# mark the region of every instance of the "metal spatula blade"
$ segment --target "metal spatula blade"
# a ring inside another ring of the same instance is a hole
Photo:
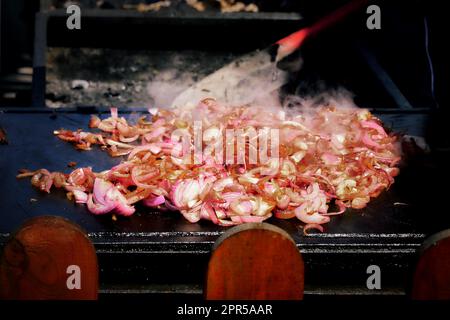
[[[265,95],[278,89],[287,82],[287,72],[278,69],[274,60],[268,49],[260,51],[252,52],[242,56],[225,66],[204,78],[186,90],[176,97],[172,104],[173,107],[179,107],[191,102],[199,101],[204,98],[212,97],[224,103],[236,105],[240,105],[249,103],[260,97]]]

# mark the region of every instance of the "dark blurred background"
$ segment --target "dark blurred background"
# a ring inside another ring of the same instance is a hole
[[[355,93],[356,97],[361,99],[363,105],[391,108],[395,103],[389,93],[376,88],[387,84],[382,79],[386,74],[413,108],[446,108],[448,97],[446,86],[448,82],[448,73],[444,67],[448,53],[446,42],[448,26],[444,16],[445,6],[438,1],[415,1],[372,1],[381,7],[381,30],[368,30],[365,26],[367,15],[364,11],[310,42],[303,51],[304,67],[298,81],[297,93],[302,93],[318,86],[342,86]],[[284,29],[293,28],[295,22],[274,24],[264,30],[257,24],[252,25],[250,19],[239,23],[221,22],[222,28],[213,26],[204,28],[192,38],[181,36],[179,41],[172,41],[173,32],[187,31],[184,22],[176,23],[177,12],[196,12],[193,8],[184,9],[185,0],[172,0],[171,6],[154,13],[171,16],[171,20],[160,24],[151,36],[144,38],[148,31],[137,32],[130,21],[109,24],[104,17],[83,25],[82,33],[69,38],[67,29],[57,27],[57,22],[50,23],[47,33],[49,46],[78,48],[83,47],[111,47],[125,50],[142,46],[147,49],[176,50],[191,43],[193,48],[187,49],[228,51],[234,54],[247,51],[269,43]],[[32,106],[31,93],[35,15],[39,10],[62,9],[73,3],[80,4],[83,10],[118,10],[126,12],[138,9],[138,3],[150,4],[157,2],[149,0],[110,0],[100,1],[90,0],[72,1],[50,0],[0,0],[1,14],[0,22],[1,38],[0,87],[0,106]],[[270,1],[259,0],[243,2],[257,4],[259,13],[248,13],[256,16],[262,13],[297,13],[301,15],[303,24],[315,20],[347,1],[339,0],[319,0],[311,1],[290,0]],[[220,10],[218,0],[204,0],[207,12]],[[261,31],[257,38],[247,41],[238,34],[248,31],[250,35],[255,33]],[[355,62],[362,57],[370,62],[362,67]],[[206,13],[198,12],[200,17]],[[128,77],[124,71],[123,78]],[[271,16],[272,21],[277,16]]]

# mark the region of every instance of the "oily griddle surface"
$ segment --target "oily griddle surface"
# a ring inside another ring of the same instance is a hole
[[[130,217],[118,217],[117,221],[111,220],[111,215],[97,216],[90,214],[84,205],[77,205],[66,199],[64,191],[52,189],[52,194],[42,193],[31,186],[29,179],[16,179],[17,171],[22,168],[33,170],[40,168],[46,168],[51,171],[69,172],[74,169],[67,166],[68,162],[75,161],[78,167],[92,166],[94,171],[101,171],[112,167],[120,162],[122,158],[112,158],[95,146],[92,151],[78,151],[69,143],[60,140],[53,135],[53,130],[62,128],[74,130],[80,128],[87,130],[89,115],[70,112],[49,113],[51,112],[23,113],[0,113],[0,125],[7,131],[9,145],[0,145],[0,233],[5,236],[15,230],[27,219],[41,215],[56,215],[65,217],[77,223],[95,239],[107,238],[126,241],[140,235],[169,236],[172,242],[192,236],[214,239],[224,231],[224,227],[217,226],[207,221],[192,224],[187,221],[177,212],[161,212],[139,206],[136,213]],[[299,242],[314,242],[324,238],[345,238],[347,243],[353,239],[372,238],[401,238],[416,239],[421,242],[426,233],[443,227],[420,223],[420,214],[414,192],[409,192],[415,187],[410,178],[401,174],[392,188],[375,199],[363,210],[348,210],[342,216],[333,217],[330,223],[325,226],[325,234],[317,234],[305,238],[302,234],[301,223],[295,219],[287,220],[279,220],[272,218],[267,221],[283,228]],[[126,118],[134,115],[125,113]]]

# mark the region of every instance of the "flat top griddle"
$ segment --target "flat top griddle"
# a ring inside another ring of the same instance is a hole
[[[11,232],[27,219],[39,215],[61,215],[81,225],[95,241],[105,236],[111,237],[117,241],[124,241],[135,236],[170,236],[173,241],[194,235],[216,238],[224,231],[224,227],[217,226],[207,221],[192,224],[187,221],[177,212],[160,212],[147,208],[138,206],[136,214],[129,218],[119,217],[117,221],[113,221],[110,215],[94,216],[82,205],[77,205],[67,200],[63,191],[53,190],[51,194],[42,193],[31,186],[29,179],[15,179],[19,169],[24,168],[31,169],[46,168],[52,171],[69,172],[73,169],[66,167],[69,162],[76,161],[78,167],[92,166],[94,171],[101,171],[112,167],[120,162],[122,158],[112,158],[106,153],[95,147],[92,151],[78,151],[70,144],[60,140],[51,133],[58,128],[73,129],[87,129],[89,115],[70,111],[60,112],[42,111],[44,112],[7,112],[0,114],[0,123],[7,132],[9,144],[0,146],[0,212],[1,216],[0,233],[4,236]],[[366,208],[361,210],[349,210],[344,214],[334,218],[326,225],[324,234],[316,234],[306,237],[302,235],[301,223],[293,219],[284,221],[272,218],[268,222],[279,226],[291,234],[298,243],[313,243],[325,238],[344,238],[348,240],[367,238],[411,238],[421,242],[425,234],[444,227],[431,228],[417,220],[417,200],[408,196],[409,190],[415,186],[400,175],[391,189],[372,200]],[[422,115],[409,116],[409,121],[397,121],[406,117],[393,114],[380,115],[387,124],[395,125],[394,129],[402,131],[420,130],[416,123]]]
[[[171,292],[177,288],[183,292],[200,294],[208,259],[214,242],[227,228],[214,225],[207,221],[191,224],[177,212],[159,212],[139,205],[133,216],[112,221],[111,215],[94,216],[82,205],[77,205],[67,199],[63,190],[54,190],[49,194],[38,191],[30,183],[29,179],[16,179],[17,171],[22,168],[31,169],[45,168],[55,171],[69,172],[74,169],[66,167],[70,161],[76,161],[78,166],[92,166],[95,171],[105,170],[120,162],[121,158],[112,158],[106,153],[95,147],[90,151],[78,151],[70,144],[55,137],[52,132],[57,129],[87,129],[90,111],[99,112],[94,108],[90,109],[52,111],[48,109],[4,110],[0,114],[0,125],[6,130],[9,144],[0,146],[0,248],[7,240],[9,235],[27,219],[41,215],[58,215],[69,219],[84,228],[95,245],[99,261],[102,293],[126,293]],[[270,219],[265,222],[279,226],[292,236],[304,258],[307,277],[306,290],[313,294],[349,292],[367,294],[365,269],[372,264],[379,265],[383,271],[383,290],[389,294],[403,294],[403,284],[413,263],[416,251],[427,235],[450,227],[450,216],[443,209],[445,191],[430,183],[433,176],[439,176],[436,165],[419,161],[419,164],[410,163],[403,167],[393,186],[361,210],[348,210],[342,215],[335,217],[325,227],[325,232],[303,236],[302,223],[295,219],[287,220]],[[397,131],[417,135],[423,135],[429,114],[418,111],[385,111],[377,115],[390,127]],[[132,117],[134,111],[127,111],[121,116]],[[435,195],[441,202],[432,200]],[[107,116],[106,109],[101,116]]]

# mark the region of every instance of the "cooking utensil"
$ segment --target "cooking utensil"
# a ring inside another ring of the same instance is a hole
[[[310,26],[293,33],[265,49],[248,53],[244,55],[204,78],[178,95],[172,103],[172,107],[178,107],[195,102],[207,97],[213,97],[218,100],[227,103],[235,105],[250,103],[271,93],[277,90],[287,82],[288,71],[280,70],[277,66],[278,62],[301,47],[305,40],[342,20],[350,14],[358,9],[368,1],[365,0],[354,0],[321,19]]]

